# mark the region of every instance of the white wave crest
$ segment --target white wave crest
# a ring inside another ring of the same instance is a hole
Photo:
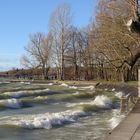
[[[96,88],[93,86],[87,86],[85,87],[81,87],[78,89],[82,90],[91,89],[89,90],[94,90]]]
[[[94,104],[99,107],[104,108],[111,108],[112,104],[112,102],[110,98],[104,95],[100,95],[102,96],[97,96],[93,102],[93,104]]]
[[[91,105],[95,105],[100,108],[111,108],[112,106],[112,102],[110,98],[104,95],[100,95],[102,96],[96,96],[96,98],[92,101],[87,102],[73,103],[68,103],[67,102],[66,107],[72,107],[82,105],[89,105],[87,104]]]
[[[51,89],[44,89],[40,90],[26,90],[22,91],[10,92],[5,92],[2,94],[7,95],[14,98],[18,98],[25,95],[33,94],[46,92],[50,90]]]
[[[0,105],[5,106],[3,107],[13,108],[17,109],[22,107],[21,101],[20,103],[17,99],[12,98],[14,99],[10,99],[2,100],[0,101]]]
[[[28,82],[21,81],[20,83],[23,84],[30,85],[32,83]]]
[[[120,100],[124,95],[124,93],[120,91],[121,92],[116,92],[115,96],[119,98]]]
[[[53,84],[54,83],[49,83],[46,85],[52,86]]]
[[[38,96],[33,99],[42,100],[44,99],[44,100],[48,98],[47,96]]]
[[[0,84],[9,84],[11,82],[6,81],[2,82],[1,80]]]
[[[73,95],[77,95],[81,94],[77,91],[77,92],[71,94]]]
[[[112,91],[115,91],[115,88],[113,88]]]
[[[21,120],[18,122],[16,122],[16,126],[17,125],[24,128],[33,129],[39,129],[43,128],[45,129],[49,129],[56,126],[60,126],[65,124],[68,123],[72,123],[77,121],[80,117],[87,116],[87,113],[86,113],[82,111],[74,111],[68,110],[68,111],[56,113],[48,113],[36,115],[35,114],[32,118],[28,119]]]
[[[68,87],[68,84],[64,83],[63,82],[60,86]]]
[[[118,126],[120,122],[124,119],[125,115],[121,114],[120,115],[120,110],[116,109],[118,110],[114,110],[113,112],[113,116],[109,121],[109,126],[112,128],[110,129],[114,129],[117,125]]]
[[[47,85],[45,86],[51,86],[55,84],[52,83],[34,83],[31,85],[43,85],[41,86],[45,85],[43,86]]]
[[[77,89],[79,87],[75,86],[69,86],[70,89]]]

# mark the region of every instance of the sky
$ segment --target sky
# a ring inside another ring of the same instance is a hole
[[[89,22],[92,15],[95,14],[96,9],[98,1],[99,0],[0,0],[0,71],[3,71],[14,68],[21,68],[20,60],[21,56],[25,53],[24,47],[27,46],[29,39],[29,35],[34,33],[39,32],[47,33],[49,29],[49,22],[51,14],[57,7],[63,3],[67,3],[70,4],[73,14],[73,23],[75,26],[82,27],[86,26]]]

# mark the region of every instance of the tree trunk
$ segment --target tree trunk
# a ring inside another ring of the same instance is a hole
[[[42,79],[45,80],[47,79],[48,75],[49,68],[46,68],[45,63],[42,67]]]

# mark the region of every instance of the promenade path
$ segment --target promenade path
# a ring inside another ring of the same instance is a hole
[[[107,135],[108,136],[103,139],[104,140],[140,140],[140,100],[138,100],[138,101],[133,109],[125,119],[111,132]]]

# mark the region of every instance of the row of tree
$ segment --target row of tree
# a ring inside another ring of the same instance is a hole
[[[73,25],[72,20],[72,14],[69,4],[64,4],[60,5],[52,14],[50,18],[50,32],[46,35],[42,33],[36,33],[30,36],[30,40],[29,43],[25,49],[26,53],[22,58],[22,64],[26,67],[33,69],[42,69],[42,77],[43,79],[47,78],[50,69],[55,68],[57,74],[57,78],[62,80],[69,79],[80,80],[81,77],[87,80],[94,79],[104,79],[108,80],[112,79],[117,80],[135,80],[137,74],[138,62],[140,55],[140,42],[138,30],[139,17],[138,6],[138,0],[100,0],[98,6],[96,16],[92,18],[95,19],[88,24],[85,28],[79,29]]]

